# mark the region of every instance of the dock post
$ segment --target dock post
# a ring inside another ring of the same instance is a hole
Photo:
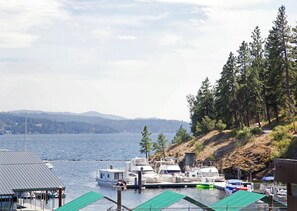
[[[59,207],[63,206],[62,205],[62,187],[59,187]]]
[[[121,211],[122,200],[121,193],[122,189],[119,187],[117,187],[117,211]]]
[[[142,171],[138,171],[138,192],[141,193],[142,187]]]

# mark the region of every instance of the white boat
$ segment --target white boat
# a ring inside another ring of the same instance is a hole
[[[243,190],[251,192],[254,190],[254,186],[252,182],[247,182],[237,179],[231,179],[226,181],[225,192],[229,195],[233,194],[234,193],[239,190]]]
[[[51,170],[52,170],[54,166],[47,160],[43,160],[43,163]]]
[[[142,178],[144,179],[145,183],[155,183],[159,182],[158,175],[153,169],[146,158],[141,158],[135,157],[137,158],[132,158],[131,161],[126,162],[126,169],[127,173],[131,175],[131,173],[134,174],[138,174],[139,171],[143,172],[142,173]]]
[[[171,158],[165,158],[164,160],[156,161],[155,162],[155,170],[156,172],[159,176],[159,181],[162,182],[182,182],[184,179],[184,175],[181,170],[181,169],[177,163]]]
[[[118,182],[120,180],[125,180],[126,171],[125,170],[117,169],[109,168],[111,169],[101,169],[97,171],[96,180],[97,181],[99,186],[103,185],[106,186],[115,186]]]
[[[203,182],[221,182],[225,181],[225,179],[224,175],[220,174],[219,175],[218,169],[214,166],[202,166],[200,167],[195,167],[188,171],[186,171],[186,175],[187,179],[191,180],[195,180]]]

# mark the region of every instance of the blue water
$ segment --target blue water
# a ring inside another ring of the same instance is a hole
[[[29,151],[33,151],[42,159],[48,159],[54,166],[53,171],[57,177],[61,180],[66,187],[66,192],[67,196],[65,200],[66,203],[90,191],[95,191],[116,201],[116,192],[113,188],[103,187],[99,187],[96,183],[95,179],[97,169],[104,168],[109,168],[110,164],[117,168],[124,168],[126,160],[139,156],[143,156],[139,151],[139,142],[141,138],[141,134],[125,133],[120,134],[85,134],[71,135],[67,134],[43,135],[27,135],[25,147]],[[216,189],[206,190],[201,190],[194,188],[184,188],[180,189],[170,189],[172,190],[191,197],[208,205],[212,204],[225,197],[225,193]],[[141,194],[134,190],[128,190],[123,192],[122,197],[122,203],[129,208],[133,208],[164,191],[164,189],[144,189]],[[5,149],[17,151],[23,150],[24,146],[24,136],[20,135],[4,135],[0,137],[0,149]],[[116,208],[116,205],[104,198],[82,210],[88,211],[99,210],[105,210],[110,207]],[[187,202],[182,201],[171,206],[174,207],[180,207],[178,210],[182,210],[181,207],[188,208],[190,206],[195,207]],[[167,138],[170,142],[175,134],[165,134]],[[151,138],[155,141],[158,134],[152,134]],[[52,202],[49,202],[49,209],[52,205]]]

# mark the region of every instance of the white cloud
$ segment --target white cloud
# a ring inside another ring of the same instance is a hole
[[[127,35],[121,35],[117,36],[118,39],[123,40],[136,40],[137,38],[137,36]]]
[[[182,38],[180,36],[173,34],[167,34],[163,35],[163,36],[159,38],[159,41],[160,45],[169,46],[174,46],[180,44],[182,42]]]
[[[194,4],[206,6],[217,7],[226,8],[237,7],[241,7],[245,6],[254,5],[258,3],[268,3],[272,1],[270,0],[229,0],[188,0],[155,0],[158,1],[168,3],[175,3]]]
[[[64,10],[63,12],[62,5],[56,0],[48,1],[30,0],[32,1],[22,0],[2,0],[0,3],[0,47],[10,48],[27,47],[31,45],[38,37],[38,35],[36,35],[37,29],[41,29],[52,23],[53,20],[68,17]]]

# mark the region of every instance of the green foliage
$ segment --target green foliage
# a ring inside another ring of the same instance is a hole
[[[262,128],[259,127],[255,127],[250,130],[250,132],[254,135],[262,134],[263,132]]]
[[[172,141],[173,144],[177,143],[178,144],[185,142],[186,142],[192,139],[191,135],[188,133],[186,129],[184,129],[181,125],[180,127],[177,131]]]
[[[268,121],[270,126],[274,118],[277,124],[280,124],[280,117],[288,122],[292,122],[296,115],[297,83],[297,26],[291,29],[288,23],[285,11],[285,6],[280,6],[277,16],[269,33],[267,39],[262,39],[259,27],[256,27],[252,33],[252,39],[250,43],[243,40],[236,55],[231,51],[221,72],[221,76],[214,86],[214,90],[210,91],[211,86],[208,79],[204,81],[196,96],[188,96],[188,101],[190,109],[192,131],[195,136],[210,131],[208,127],[209,123],[205,123],[205,116],[217,121],[222,120],[226,125],[227,129],[248,127],[252,124],[257,123],[261,128],[261,121]],[[244,139],[249,138],[250,134],[258,134],[262,131],[258,130],[247,131],[243,129],[238,136]],[[223,131],[222,127],[218,126],[219,131]]]
[[[161,153],[165,159],[166,156],[165,153],[166,146],[167,148],[167,144],[168,140],[167,142],[165,135],[163,133],[159,133],[161,134],[158,134],[158,138],[157,142],[153,143],[153,148],[156,152],[157,153]]]
[[[208,78],[206,78],[202,83],[202,85],[198,91],[197,95],[196,96],[190,95],[187,96],[188,103],[189,103],[191,123],[191,130],[194,135],[195,135],[197,126],[197,123],[202,121],[203,117],[208,116],[211,118],[215,118],[214,103],[214,95],[213,90]]]
[[[152,149],[152,144],[150,136],[151,134],[148,130],[147,126],[144,126],[144,128],[142,132],[141,131],[142,138],[140,142],[140,152],[145,154],[147,159],[149,156],[149,154]]]
[[[292,130],[292,125],[288,125],[286,126],[278,126],[274,128],[272,133],[271,134],[273,141],[281,141],[285,139],[292,139],[293,137],[292,133],[289,131]]]
[[[201,142],[197,142],[195,145],[195,153],[198,154],[204,149],[204,147],[202,143]]]
[[[215,126],[215,120],[210,119],[208,116],[203,117],[201,123],[198,122],[196,125],[196,130],[195,134],[201,135],[199,134],[205,134],[213,130],[214,130]]]
[[[233,137],[241,141],[247,141],[251,140],[254,136],[254,135],[258,133],[258,131],[261,131],[261,129],[257,130],[259,129],[254,129],[254,128],[252,129],[248,127],[245,127],[241,129],[233,129],[229,134],[230,137]]]
[[[293,136],[291,132],[292,126],[290,125],[286,126],[278,126],[274,128],[272,133],[271,134],[272,140],[275,147],[275,149],[273,153],[273,157],[281,157],[285,156],[285,155],[288,150],[292,140],[293,140]]]
[[[218,120],[216,124],[215,125],[215,129],[220,131],[221,133],[224,129],[225,131],[225,128],[228,126],[224,123],[223,122],[222,120]]]
[[[240,140],[241,141],[246,141],[250,140],[253,136],[252,132],[251,134],[251,129],[247,127],[245,127],[242,129],[237,131],[236,138]]]

